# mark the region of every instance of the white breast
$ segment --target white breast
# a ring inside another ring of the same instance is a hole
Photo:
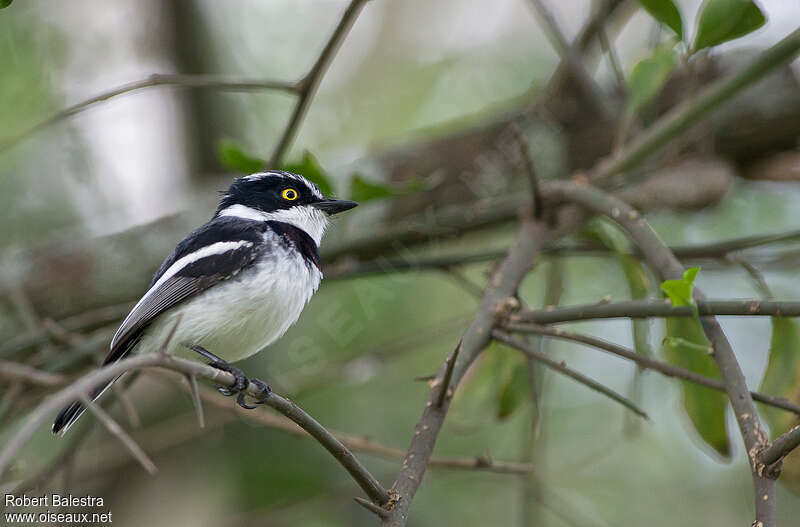
[[[159,349],[179,316],[181,317],[168,352],[191,358],[197,358],[197,354],[186,349],[185,344],[200,345],[229,362],[243,359],[257,352],[282,336],[299,317],[304,307],[319,286],[323,274],[313,265],[309,265],[297,251],[286,247],[276,234],[269,230],[265,235],[269,244],[276,249],[259,262],[234,277],[207,290],[196,297],[160,316],[146,331],[136,351],[151,351]]]

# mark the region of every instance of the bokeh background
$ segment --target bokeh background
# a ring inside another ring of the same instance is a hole
[[[134,301],[176,241],[211,215],[217,195],[237,174],[219,160],[220,140],[234,141],[243,151],[267,158],[283,130],[295,99],[286,93],[153,88],[117,97],[44,129],[0,153],[0,336],[6,343],[44,322]],[[461,386],[436,447],[436,455],[533,462],[534,477],[442,468],[430,469],[412,507],[411,525],[635,525],[745,525],[753,515],[751,480],[732,413],[728,416],[733,458],[725,459],[701,442],[682,411],[680,385],[653,372],[639,376],[637,397],[652,421],[636,422],[620,407],[581,386],[549,372],[541,373],[540,434],[531,438],[531,403],[522,401],[508,417],[498,417],[501,395],[520,358],[508,349],[492,347]],[[421,145],[472,130],[533,105],[559,63],[529,4],[521,0],[487,2],[373,0],[365,7],[324,78],[287,158],[290,162],[310,150],[341,197],[351,196],[354,172],[375,183],[404,189],[396,199],[373,199],[335,222],[325,243],[330,250],[416,212],[417,220],[448,205],[471,207],[434,167],[398,177],[391,156],[414,156]],[[0,140],[13,137],[64,107],[152,73],[210,73],[237,77],[294,81],[307,73],[347,4],[341,0],[265,1],[148,0],[128,2],[18,0],[0,12]],[[189,396],[161,377],[139,376],[126,391],[142,423],[135,429],[114,396],[106,398],[110,412],[139,438],[160,469],[149,477],[103,429],[83,418],[86,438],[77,454],[64,458],[38,489],[104,496],[117,526],[372,525],[375,519],[351,501],[360,490],[316,442],[240,418],[229,410],[206,405],[208,429],[198,430]],[[458,278],[434,269],[327,280],[298,323],[279,343],[241,365],[246,372],[263,378],[331,428],[405,450],[429,389],[415,378],[434,373],[474,314],[478,301]],[[796,63],[738,100],[738,113],[707,120],[706,136],[726,126],[740,135],[701,148],[727,152],[730,164],[711,197],[690,208],[655,210],[647,217],[668,244],[688,244],[797,229],[800,108]],[[628,284],[615,256],[595,255],[545,257],[524,283],[520,294],[531,306],[541,306],[555,266],[563,273],[563,304],[629,299]],[[24,349],[7,348],[5,356],[72,375],[98,362],[114,328],[113,317],[104,323]],[[716,48],[706,56],[724,73],[794,30],[800,20],[800,3],[781,0],[758,0],[769,22],[755,33]],[[669,35],[632,2],[609,33],[626,74]],[[757,387],[766,368],[771,330],[768,318],[722,319],[751,387]],[[541,177],[558,177],[581,165],[570,158],[572,129],[540,121],[525,130]],[[622,393],[631,392],[637,372],[629,362],[554,341],[546,350]],[[508,247],[517,229],[509,222],[458,237],[383,251],[380,256],[457,254]],[[800,299],[796,246],[748,252],[778,299]],[[763,293],[740,266],[705,261],[697,282],[711,298],[754,298]],[[46,465],[71,444],[42,429],[14,466],[21,479]],[[0,442],[4,442],[26,411],[44,392],[3,383]],[[592,1],[548,2],[566,36],[574,38],[592,11]],[[472,197],[514,201],[524,178],[502,173],[471,188]],[[574,324],[577,329],[632,346],[631,323],[616,320]],[[592,75],[612,100],[619,95],[610,63],[596,48],[588,61]],[[793,525],[800,516],[800,500],[787,485],[779,485],[779,525]],[[401,461],[358,453],[378,478],[389,486]],[[491,262],[464,265],[462,277],[481,286]],[[575,119],[588,142],[608,143],[608,133]],[[701,1],[678,1],[689,32]],[[663,321],[651,322],[649,344],[657,352],[664,334]],[[768,137],[770,118],[782,122],[782,134]],[[407,193],[409,176],[423,190]]]

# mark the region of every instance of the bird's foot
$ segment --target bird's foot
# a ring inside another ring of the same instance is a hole
[[[208,364],[217,369],[230,373],[234,376],[235,380],[234,384],[230,386],[217,385],[217,390],[222,394],[226,396],[237,396],[237,404],[241,407],[247,409],[253,409],[258,405],[264,404],[268,398],[271,392],[270,387],[262,381],[256,378],[248,379],[240,369],[236,367],[200,346],[194,345],[189,348],[198,353],[210,361]],[[247,394],[247,388],[251,382],[258,387],[258,392],[255,398],[254,405],[250,405],[246,403],[245,398]]]

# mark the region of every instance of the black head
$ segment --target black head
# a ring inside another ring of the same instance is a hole
[[[351,201],[326,199],[319,187],[302,176],[284,171],[271,171],[249,175],[238,179],[224,192],[217,211],[218,215],[226,209],[235,206],[245,207],[259,213],[271,213],[299,207],[309,206],[331,215],[353,208],[358,204]]]

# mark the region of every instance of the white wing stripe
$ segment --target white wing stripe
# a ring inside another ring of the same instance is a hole
[[[111,348],[114,346],[121,330],[125,327],[130,318],[152,293],[157,290],[162,284],[182,270],[182,269],[196,261],[209,256],[218,255],[244,247],[248,247],[253,245],[251,241],[241,240],[239,241],[233,241],[217,242],[199,249],[180,258],[171,265],[137,303],[128,315],[119,328],[112,339]]]

